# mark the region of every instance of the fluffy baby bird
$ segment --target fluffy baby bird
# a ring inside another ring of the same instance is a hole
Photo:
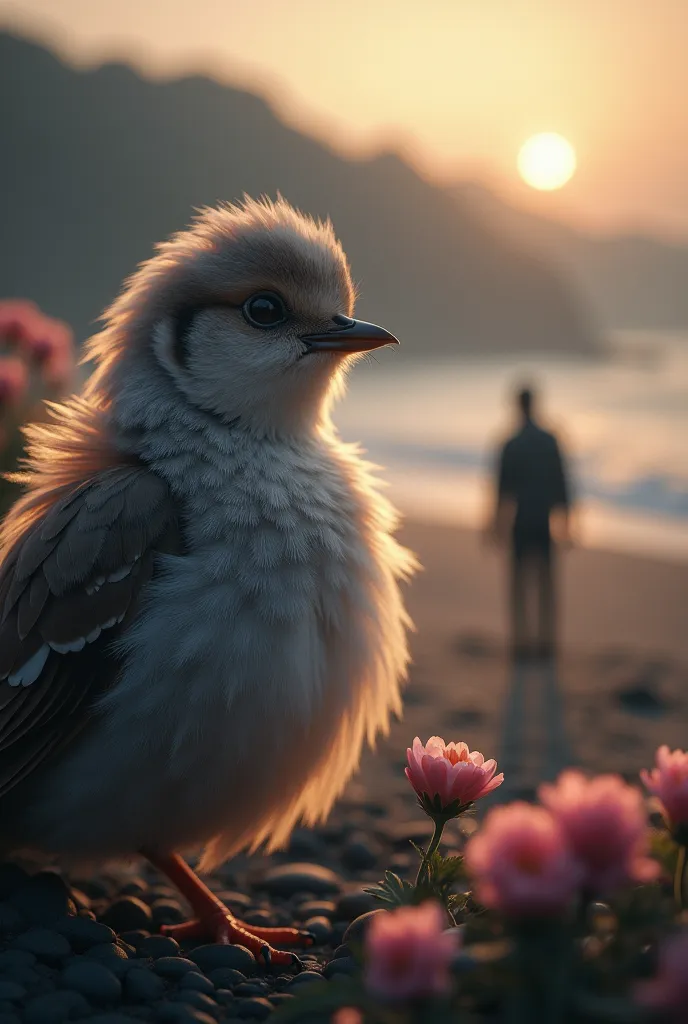
[[[2,525],[0,556],[0,834],[3,853],[28,849],[70,860],[109,859],[141,853],[171,878],[190,902],[197,920],[167,929],[177,937],[241,943],[269,962],[290,963],[296,956],[273,946],[307,944],[309,937],[292,929],[261,929],[238,922],[181,859],[178,850],[203,847],[202,871],[245,848],[279,847],[299,820],[312,824],[325,816],[358,764],[361,751],[400,709],[400,685],[407,669],[407,618],[398,584],[413,571],[413,557],[394,540],[397,517],[357,450],[339,441],[328,413],[356,354],[397,341],[388,331],[351,318],[354,293],[347,260],[330,227],[306,218],[285,203],[247,202],[205,211],[136,272],[105,316],[105,329],[88,344],[96,368],[82,395],[53,408],[53,422],[28,428],[28,460],[19,478],[27,488]]]

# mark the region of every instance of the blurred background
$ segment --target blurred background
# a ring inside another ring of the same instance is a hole
[[[640,730],[685,743],[688,586],[688,148],[688,4],[680,0],[426,0],[254,0],[97,0],[18,0],[0,3],[0,297],[26,297],[72,328],[78,349],[125,278],[159,240],[188,223],[194,207],[266,192],[334,222],[361,290],[357,313],[396,332],[403,344],[356,367],[336,419],[345,438],[359,441],[390,480],[391,494],[408,518],[405,537],[427,566],[410,598],[419,629],[413,687],[427,691],[441,678],[447,733],[470,722],[478,746],[519,682],[498,661],[505,632],[504,565],[477,537],[489,507],[495,447],[512,425],[511,391],[523,381],[537,386],[544,414],[568,452],[576,500],[576,543],[562,570],[564,660],[552,685],[564,692],[566,713],[577,761],[626,769]]]

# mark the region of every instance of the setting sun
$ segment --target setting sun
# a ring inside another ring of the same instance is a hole
[[[560,188],[570,180],[576,169],[576,154],[571,144],[561,135],[554,133],[543,133],[531,137],[524,143],[519,152],[517,164],[520,175],[530,187],[540,190],[555,190]]]

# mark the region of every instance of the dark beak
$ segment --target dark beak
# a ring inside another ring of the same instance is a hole
[[[333,352],[350,353],[370,351],[389,344],[399,344],[398,339],[384,329],[373,324],[356,320],[342,315],[332,317],[335,325],[332,330],[324,333],[302,336],[301,340],[307,345],[307,353],[312,353],[329,351]]]

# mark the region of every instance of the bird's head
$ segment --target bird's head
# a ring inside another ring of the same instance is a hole
[[[247,200],[241,205],[204,210],[190,228],[159,246],[157,254],[138,270],[106,315],[107,328],[91,342],[88,355],[99,363],[93,383],[117,402],[142,404],[154,401],[153,386],[225,422],[240,420],[259,431],[297,433],[320,421],[347,365],[356,355],[397,341],[381,327],[352,319],[354,290],[346,257],[330,226],[301,215],[281,199],[277,202]]]

